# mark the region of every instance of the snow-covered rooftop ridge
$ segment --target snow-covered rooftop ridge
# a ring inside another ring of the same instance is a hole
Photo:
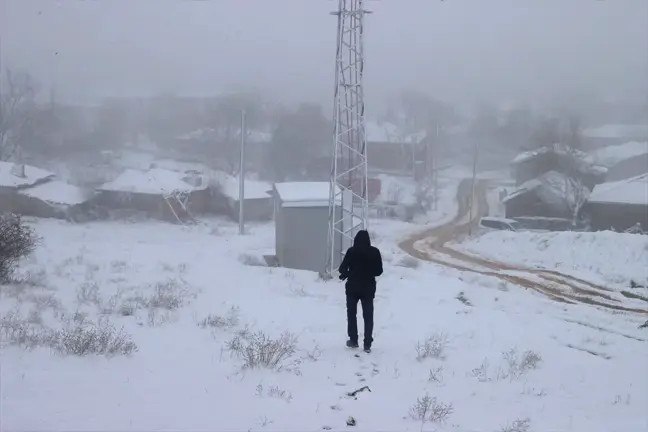
[[[54,173],[29,165],[17,164],[9,162],[0,161],[0,187],[13,188],[18,188],[27,187],[55,176]],[[24,177],[22,170],[24,166]]]
[[[604,203],[622,203],[648,206],[648,174],[643,174],[632,178],[614,182],[603,183],[595,186],[589,198],[589,202]]]
[[[87,197],[83,190],[83,189],[65,182],[54,180],[22,190],[20,194],[41,200],[50,204],[57,205],[76,205],[87,201]]]
[[[329,202],[330,182],[284,182],[282,183],[275,183],[274,187],[278,197],[281,201],[283,207],[315,207],[328,206]]]
[[[596,127],[584,129],[581,135],[591,138],[620,138],[639,139],[644,138],[648,139],[648,124],[609,124]]]
[[[556,171],[549,171],[536,178],[525,182],[504,198],[501,202],[505,203],[519,196],[529,192],[534,191],[543,202],[562,206],[565,204],[571,206],[575,205],[577,201],[584,202],[590,194],[589,189],[583,185],[566,175]]]
[[[244,199],[266,199],[271,197],[272,187],[270,183],[248,179],[244,179]],[[239,178],[227,174],[223,172],[218,172],[215,179],[221,187],[222,193],[227,197],[235,200],[239,200]]]
[[[596,163],[606,167],[611,167],[624,160],[643,155],[648,154],[648,141],[643,142],[631,141],[626,143],[618,145],[604,147],[591,152],[592,157]]]
[[[550,146],[546,146],[533,150],[521,153],[515,157],[511,163],[515,165],[528,162],[539,156],[551,153],[563,157],[571,157],[575,164],[578,171],[584,174],[604,175],[607,171],[607,167],[596,165],[593,156],[581,150],[571,148],[561,143],[555,143]]]
[[[190,174],[173,171],[158,168],[154,168],[147,171],[131,169],[126,170],[114,180],[101,186],[98,190],[152,194],[161,194],[173,192],[189,192],[207,188],[207,182],[200,176],[200,186],[192,185]]]
[[[512,162],[514,164],[530,160],[540,155],[552,152],[557,154],[564,155],[570,154],[577,158],[582,159],[587,162],[594,163],[594,160],[592,156],[580,150],[571,148],[561,143],[555,143],[548,146],[544,146],[537,149],[523,152],[515,157]]]
[[[407,144],[414,144],[418,143],[424,139],[426,135],[425,131],[421,131],[414,133],[407,133],[393,123],[386,122],[366,121],[365,124],[365,129],[366,139],[368,143],[384,143]]]

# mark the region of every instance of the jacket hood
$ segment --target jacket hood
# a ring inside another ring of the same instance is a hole
[[[369,235],[368,231],[364,230],[360,230],[356,235],[354,239],[354,246],[357,247],[369,247],[371,244]]]

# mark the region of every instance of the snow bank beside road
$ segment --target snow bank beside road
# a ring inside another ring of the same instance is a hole
[[[595,274],[606,282],[628,286],[631,280],[644,285],[648,282],[648,236],[634,235],[607,231],[594,233],[568,232],[537,233],[529,232],[502,232],[489,233],[456,246],[465,251],[515,265],[546,268],[574,274],[579,273]]]

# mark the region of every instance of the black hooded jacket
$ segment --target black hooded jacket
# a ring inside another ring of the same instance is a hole
[[[375,277],[380,276],[383,272],[383,265],[380,251],[376,247],[371,246],[369,234],[366,230],[361,230],[355,236],[353,246],[348,249],[339,268],[340,278],[347,279],[347,287],[358,288],[370,287],[375,288]]]

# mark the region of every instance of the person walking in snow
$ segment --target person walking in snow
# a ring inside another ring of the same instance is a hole
[[[339,279],[345,281],[348,333],[347,348],[358,348],[357,307],[359,301],[362,306],[364,325],[364,351],[369,353],[373,342],[374,308],[374,301],[376,290],[376,282],[375,278],[383,273],[383,266],[381,254],[378,248],[371,245],[369,234],[366,230],[360,230],[355,236],[353,246],[348,249],[339,268]]]

